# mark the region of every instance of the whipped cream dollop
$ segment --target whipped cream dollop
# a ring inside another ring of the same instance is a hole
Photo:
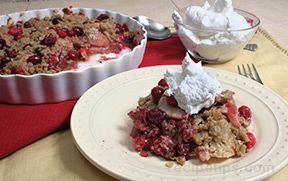
[[[247,22],[243,16],[234,11],[234,9],[232,5],[232,0],[213,0],[215,1],[210,1],[210,3],[206,1],[203,7],[195,6],[191,6],[187,8],[184,19],[183,18],[184,23],[193,27],[200,29],[206,30],[213,29],[225,31],[226,30],[236,30],[243,29],[251,27],[250,26]]]
[[[179,26],[177,31],[180,36],[181,40],[185,46],[188,50],[196,52],[206,59],[211,60],[218,60],[220,61],[229,60],[236,56],[239,51],[244,47],[247,42],[252,36],[253,32],[251,29],[246,29],[251,27],[244,17],[234,11],[233,5],[231,0],[211,0],[210,2],[206,1],[202,7],[198,6],[193,6],[187,7],[185,11],[177,12],[172,13],[182,23],[192,28],[188,29],[182,26]],[[242,30],[240,31],[231,31],[233,30]]]
[[[209,107],[213,104],[215,100],[215,96],[220,94],[222,91],[222,87],[218,80],[212,77],[206,72],[202,68],[201,62],[195,64],[194,62],[187,53],[182,63],[182,70],[169,70],[165,73],[164,77],[170,87],[165,91],[165,95],[174,95],[174,96],[178,103],[178,106],[184,110],[187,113],[191,115],[199,112],[203,108]]]

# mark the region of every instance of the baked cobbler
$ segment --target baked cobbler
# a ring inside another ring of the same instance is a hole
[[[8,21],[7,25],[0,27],[0,74],[21,74],[28,75],[40,73],[55,73],[66,70],[76,70],[85,67],[93,58],[94,63],[100,63],[107,60],[117,58],[123,54],[128,52],[138,45],[143,38],[143,31],[129,31],[127,25],[118,23],[111,17],[104,14],[99,15],[96,19],[90,19],[85,16],[83,12],[78,13],[74,13],[68,8],[63,8],[63,16],[56,12],[51,17],[39,18],[38,17],[32,18],[27,21],[18,21],[16,22]]]

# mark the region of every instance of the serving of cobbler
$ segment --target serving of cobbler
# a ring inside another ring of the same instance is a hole
[[[197,158],[204,163],[212,158],[223,158],[240,157],[244,155],[254,147],[256,140],[254,134],[247,129],[251,123],[252,113],[249,107],[245,106],[237,107],[233,97],[234,93],[230,90],[226,90],[216,96],[214,103],[209,107],[201,109],[198,113],[190,115],[186,113],[183,109],[179,108],[177,101],[173,95],[167,96],[164,92],[170,87],[165,79],[161,79],[148,96],[139,99],[137,108],[128,113],[129,117],[133,120],[134,125],[130,135],[132,139],[133,148],[142,156],[146,158],[150,154],[156,155],[168,160],[172,160],[182,165],[188,160],[193,158]]]

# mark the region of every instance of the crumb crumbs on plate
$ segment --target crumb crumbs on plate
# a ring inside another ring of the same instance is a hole
[[[174,165],[174,163],[170,161],[169,160],[166,164],[165,162],[165,166],[169,168],[172,168]]]

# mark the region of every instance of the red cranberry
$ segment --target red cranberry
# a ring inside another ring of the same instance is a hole
[[[97,18],[97,20],[102,21],[109,18],[108,15],[104,14],[100,14]]]
[[[65,8],[62,10],[64,14],[69,15],[73,14],[73,13],[69,8]]]
[[[148,157],[148,152],[144,151],[141,151],[140,154],[140,156],[144,157]]]
[[[58,60],[57,56],[51,56],[48,58],[48,62],[49,66],[53,66],[57,64]]]
[[[56,37],[50,34],[51,35],[46,36],[41,42],[41,44],[51,47],[51,46],[55,45],[55,43],[57,39]]]
[[[30,62],[35,65],[36,64],[42,63],[41,62],[41,57],[37,55],[33,55],[29,57],[28,56],[27,62]]]
[[[176,150],[180,156],[185,156],[185,158],[189,157],[190,147],[190,145],[188,144],[180,143],[182,144],[178,144],[176,148]]]
[[[137,113],[138,109],[134,111],[130,111],[128,114],[129,117],[133,120],[139,119],[138,118],[137,114],[138,115]]]
[[[21,20],[17,21],[16,23],[21,25],[22,23],[23,25],[23,21]]]
[[[241,116],[245,118],[247,120],[251,119],[252,113],[249,107],[245,106],[242,106],[238,108],[238,111],[240,115]]]
[[[120,34],[120,33],[124,33],[124,31],[121,25],[122,24],[116,24],[117,33]]]
[[[33,25],[30,21],[26,21],[24,24],[24,28],[29,28],[33,27]]]
[[[17,41],[21,39],[22,37],[23,39],[23,34],[19,34],[19,35],[14,36],[14,40]]]
[[[22,34],[23,32],[22,28],[14,26],[11,26],[8,31],[9,34],[13,36],[16,36]]]
[[[164,92],[164,89],[161,87],[158,86],[154,87],[151,91],[152,98],[155,103],[158,103],[160,99]]]
[[[34,50],[34,52],[35,54],[42,57],[43,56],[44,56],[42,52],[41,53],[42,48],[38,47]]]
[[[3,49],[5,47],[6,43],[5,39],[0,38],[0,49]]]
[[[142,134],[140,130],[139,130],[134,127],[133,127],[130,133],[130,135],[133,139],[134,138],[138,137]]]
[[[24,74],[25,72],[21,67],[18,67],[14,68],[15,69],[11,72],[14,74]]]
[[[120,25],[122,24],[116,24],[116,28],[118,29],[117,33],[125,33],[123,32],[128,31],[128,28],[126,24]]]
[[[61,17],[56,17],[52,19],[52,24],[55,25],[59,24],[61,20],[62,21],[63,21]]]
[[[144,131],[147,129],[146,124],[143,120],[135,120],[134,125],[135,128],[139,130]]]
[[[70,50],[68,53],[68,57],[73,60],[77,60],[79,56],[79,52],[74,50]]]
[[[72,29],[68,30],[67,29],[67,34],[70,38],[71,37],[76,35],[76,32]]]
[[[169,87],[169,86],[166,80],[165,79],[161,79],[158,83],[159,86],[165,87]]]
[[[83,29],[80,27],[77,26],[73,27],[73,30],[78,37],[83,35],[84,33]]]
[[[137,151],[142,151],[143,148],[148,144],[148,140],[143,136],[139,136],[141,137],[137,137],[133,139],[133,148]]]
[[[149,113],[149,109],[147,108],[138,108],[134,111],[130,111],[128,114],[128,115],[131,119],[135,121],[137,120],[141,121],[146,124],[145,119],[146,121],[146,115],[148,111]]]
[[[17,55],[17,51],[13,49],[14,50],[9,51],[8,49],[6,52],[7,56],[10,58],[15,58]]]
[[[80,56],[84,58],[85,58],[90,55],[90,51],[88,49],[84,48],[80,48]]]
[[[153,109],[151,109],[151,110],[147,112],[146,116],[147,122],[148,122],[158,125],[162,124],[162,123],[164,119],[165,115],[163,111],[157,108]]]
[[[156,127],[150,127],[152,128],[148,128],[147,134],[147,138],[148,136],[149,138],[157,136],[160,132],[160,128]]]
[[[133,44],[134,40],[134,38],[129,36],[125,36],[124,38],[124,42],[128,44]]]
[[[8,57],[5,57],[1,59],[0,64],[0,69],[1,69],[6,66],[7,63],[11,61],[12,60]]]
[[[249,139],[249,140],[246,144],[247,148],[250,149],[254,147],[256,143],[256,139],[253,133],[249,132],[246,133]]]
[[[81,45],[78,43],[73,43],[73,46],[75,50],[80,50],[81,49]]]
[[[6,44],[6,45],[3,46],[3,48],[4,50],[9,49],[12,47],[10,46]]]
[[[0,44],[5,45],[6,44],[6,40],[1,38],[0,39]]]
[[[129,31],[127,24],[123,24],[122,26],[124,30],[125,31]]]
[[[59,37],[64,38],[67,36],[67,33],[65,29],[57,29],[56,32],[57,33]]]
[[[88,49],[84,48],[80,48],[79,53],[80,57],[82,60],[86,60],[89,55],[90,55],[90,51]]]
[[[166,96],[166,100],[169,105],[176,107],[178,105],[177,101],[173,95],[169,96]]]

